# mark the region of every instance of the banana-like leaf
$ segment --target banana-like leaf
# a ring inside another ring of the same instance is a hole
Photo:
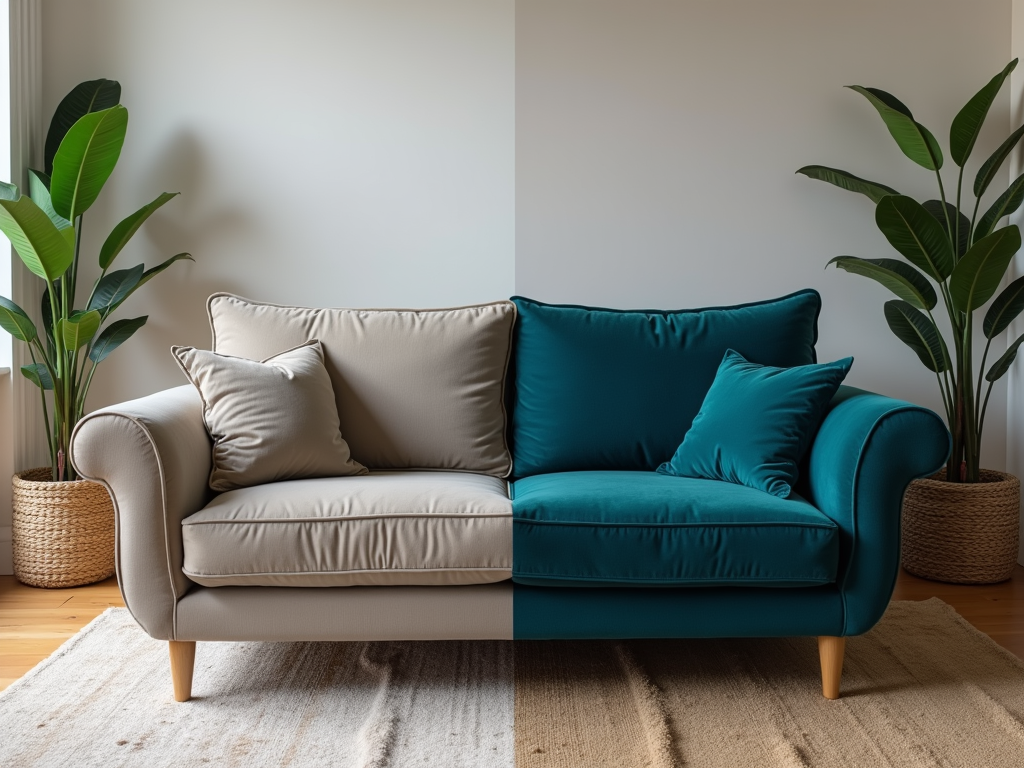
[[[144,265],[138,265],[133,268],[125,270],[118,270],[102,277],[97,285],[87,309],[99,311],[104,318],[116,309],[135,289],[140,284],[144,271]]]
[[[937,328],[928,317],[905,301],[899,300],[890,300],[884,304],[884,314],[890,328],[897,337],[913,350],[928,369],[938,373],[948,370],[950,363]]]
[[[963,167],[970,155],[992,104],[1006,79],[1016,66],[1019,60],[1014,59],[998,74],[989,81],[960,111],[953,120],[950,130],[950,157],[958,166]]]
[[[6,200],[15,201],[20,197],[20,193],[16,185],[5,182],[0,182],[0,199]]]
[[[73,248],[44,212],[28,197],[22,196],[16,201],[0,200],[0,229],[9,239],[22,260],[31,272],[47,281],[52,282],[64,274],[73,261]]]
[[[98,364],[129,338],[147,322],[148,315],[136,318],[119,320],[112,323],[102,332],[91,349],[89,355],[90,359]]]
[[[15,303],[4,297],[0,296],[0,328],[8,332],[16,339],[28,343],[37,338],[38,333],[34,323],[25,312]]]
[[[1024,201],[1024,174],[1022,174],[1001,194],[983,215],[976,227],[974,237],[976,242],[980,239],[988,235],[993,231],[999,220],[1016,212]]]
[[[99,328],[102,319],[99,312],[93,311],[75,313],[70,318],[58,320],[58,331],[64,342],[66,349],[75,350],[89,343]]]
[[[986,338],[991,339],[1006,329],[1009,325],[1024,309],[1024,276],[1011,283],[998,295],[986,313],[983,323],[983,331]]]
[[[142,225],[153,213],[179,193],[168,193],[164,192],[157,198],[123,220],[113,229],[102,246],[99,257],[100,268],[106,270],[132,237]]]
[[[53,207],[49,189],[51,181],[49,176],[39,171],[28,169],[29,196],[44,212],[59,230],[65,230],[72,227],[71,222],[57,214]]]
[[[893,247],[913,264],[940,283],[952,273],[954,264],[952,248],[945,230],[921,204],[909,197],[903,196],[886,196],[877,204],[875,217],[877,226]]]
[[[86,114],[107,109],[120,103],[121,85],[115,81],[100,79],[80,83],[60,102],[51,121],[44,146],[45,172],[51,176],[54,158],[63,139],[71,127]]]
[[[907,157],[928,170],[934,171],[940,169],[943,163],[942,153],[937,141],[927,128],[915,121],[909,109],[892,95],[878,89],[855,86],[845,86],[863,95],[875,108],[899,147]]]
[[[797,170],[796,173],[801,174],[813,179],[825,181],[845,190],[863,194],[877,204],[883,196],[899,194],[896,190],[884,185],[863,179],[847,172],[837,169],[819,165],[810,165]]]
[[[193,257],[189,253],[183,252],[171,257],[155,267],[145,271],[139,283],[140,287],[158,274],[165,270],[175,262],[184,259],[194,261]]]
[[[975,243],[954,269],[949,282],[949,293],[954,308],[962,312],[969,313],[985,304],[996,292],[1008,266],[1021,245],[1021,234],[1016,224],[1000,229]]]
[[[21,367],[21,371],[24,377],[32,382],[41,389],[47,391],[54,389],[53,381],[51,376],[45,365],[41,363],[35,363]]]
[[[1022,125],[1005,140],[982,165],[978,172],[974,184],[974,195],[978,198],[982,197],[997,174],[1002,164],[1011,153],[1020,139],[1024,134],[1024,125]]]
[[[54,159],[50,190],[54,209],[60,215],[72,222],[93,204],[117,163],[125,138],[128,121],[128,110],[118,105],[102,111],[86,114],[72,126],[64,137]]]
[[[947,221],[955,227],[959,219],[958,240],[958,257],[963,256],[969,248],[970,242],[970,220],[962,212],[958,212],[955,204],[946,202],[944,214],[942,200],[927,200],[922,205],[939,223],[952,243],[953,238],[948,229]]]
[[[851,273],[871,278],[890,290],[897,296],[918,309],[931,309],[937,304],[937,296],[934,289],[925,276],[909,265],[896,259],[865,259],[849,256],[839,256],[827,262]]]
[[[1020,346],[1024,341],[1024,335],[1021,335],[1009,346],[1001,357],[994,362],[985,376],[986,380],[993,383],[1006,374],[1016,357]]]

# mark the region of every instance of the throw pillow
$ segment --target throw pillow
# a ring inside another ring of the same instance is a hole
[[[798,477],[798,465],[808,448],[830,401],[850,369],[853,359],[847,358],[829,364],[813,364],[782,368],[752,363],[733,350],[728,349],[699,412],[671,460],[661,465],[657,471],[663,474],[721,480],[754,488],[782,498],[788,497]]]
[[[215,491],[226,491],[286,479],[367,474],[367,468],[352,460],[348,445],[341,435],[333,388],[325,367],[320,341],[313,340],[260,362],[177,345],[171,351],[182,370],[199,392],[203,402],[205,425],[213,441],[213,463],[208,485]]]

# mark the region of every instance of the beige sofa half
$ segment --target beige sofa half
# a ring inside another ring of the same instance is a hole
[[[117,574],[127,608],[151,637],[169,641],[175,699],[190,698],[196,641],[253,641],[445,639],[512,639],[512,511],[506,479],[511,471],[511,455],[506,441],[505,382],[516,310],[511,301],[442,310],[317,310],[258,303],[219,293],[208,300],[215,352],[258,360],[318,338],[335,391],[342,430],[356,460],[371,469],[369,475],[284,481],[215,495],[209,488],[211,441],[204,424],[202,399],[191,384],[91,413],[76,427],[71,458],[82,476],[105,484],[114,502],[117,530]]]

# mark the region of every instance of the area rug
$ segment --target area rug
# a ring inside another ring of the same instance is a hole
[[[840,700],[827,702],[821,694],[816,644],[813,638],[602,642],[518,642],[515,651],[516,768],[574,768],[581,766],[720,768],[836,768],[1021,768],[1024,764],[1024,663],[972,627],[945,603],[933,598],[923,602],[895,602],[872,632],[848,640]]]
[[[387,768],[611,768],[873,767],[1018,768],[1024,765],[1024,664],[963,621],[951,608],[936,600],[893,603],[882,622],[866,636],[849,639],[841,700],[822,699],[814,639],[529,642],[499,642],[373,643],[200,643],[192,702],[172,702],[165,643],[148,639],[123,608],[108,610],[0,697],[0,767],[45,768],[60,766],[261,766]]]
[[[167,644],[147,637],[124,608],[108,609],[50,657],[0,695],[0,765],[4,768],[123,767],[154,768],[226,768],[255,766],[305,768],[413,766],[427,768],[511,767],[513,763],[512,642],[350,643],[199,643],[192,700],[181,704],[172,701]]]

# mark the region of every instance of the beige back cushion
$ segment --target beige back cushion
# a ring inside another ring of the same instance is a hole
[[[448,309],[418,310],[390,309],[312,309],[260,303],[223,293],[211,296],[208,303],[215,352],[259,360],[312,338],[320,339],[334,389],[341,428],[355,460],[372,469],[426,469],[473,472],[507,478],[511,471],[511,456],[505,436],[504,388],[516,308],[508,301]]]

